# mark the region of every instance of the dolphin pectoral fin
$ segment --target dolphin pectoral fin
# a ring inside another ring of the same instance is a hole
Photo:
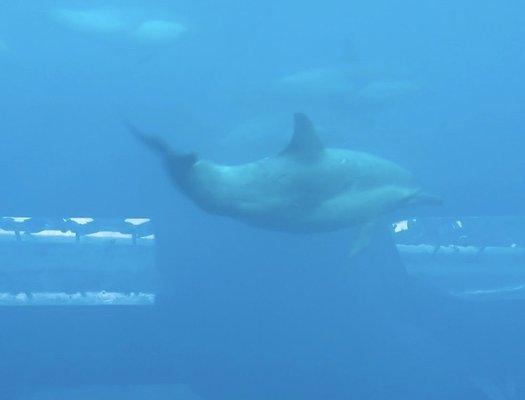
[[[356,238],[352,244],[350,252],[350,257],[354,257],[358,255],[368,247],[371,243],[374,231],[377,225],[377,220],[372,220],[363,224],[360,229]]]

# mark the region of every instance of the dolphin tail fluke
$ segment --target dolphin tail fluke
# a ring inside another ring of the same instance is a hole
[[[124,121],[123,123],[131,134],[140,142],[145,145],[153,151],[161,156],[166,157],[170,155],[173,151],[165,140],[158,136],[148,134],[142,131],[134,125],[128,121]]]
[[[171,174],[178,178],[181,173],[187,172],[197,161],[197,157],[194,153],[183,154],[173,150],[166,140],[158,136],[145,133],[128,121],[124,121],[124,124],[128,130],[136,139],[162,158],[167,164]]]

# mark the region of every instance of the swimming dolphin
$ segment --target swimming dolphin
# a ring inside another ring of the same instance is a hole
[[[161,138],[145,134],[128,123],[128,128],[145,144],[161,156],[171,177],[180,190],[202,209],[208,213],[230,217],[254,226],[277,231],[310,233],[336,230],[354,226],[363,227],[353,247],[352,253],[357,253],[368,245],[374,225],[385,214],[410,205],[439,203],[439,199],[425,194],[414,184],[410,173],[394,163],[366,153],[334,148],[325,148],[317,136],[313,125],[306,115],[298,113],[295,117],[295,129],[291,140],[284,150],[275,156],[236,166],[222,165],[199,159],[195,154],[182,154],[175,151]]]

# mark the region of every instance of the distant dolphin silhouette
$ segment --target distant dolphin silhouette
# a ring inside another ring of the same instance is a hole
[[[128,128],[146,145],[163,157],[168,171],[177,186],[196,204],[208,213],[230,217],[254,226],[277,231],[310,233],[336,230],[353,226],[361,226],[361,231],[353,246],[352,255],[368,245],[375,222],[384,214],[413,204],[439,204],[439,199],[425,194],[414,184],[410,173],[394,163],[365,153],[341,149],[325,148],[317,136],[314,127],[305,114],[295,114],[295,128],[293,136],[286,148],[275,156],[236,166],[221,165],[200,159],[194,154],[182,154],[175,151],[161,138],[145,134],[128,123]]]

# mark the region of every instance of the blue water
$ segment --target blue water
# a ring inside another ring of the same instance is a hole
[[[152,217],[157,229],[158,268],[162,275],[158,308],[99,309],[1,309],[0,395],[7,399],[58,398],[57,387],[99,386],[90,396],[100,398],[136,398],[119,390],[103,391],[106,386],[185,384],[203,399],[516,399],[525,392],[523,371],[523,302],[463,303],[407,278],[389,237],[380,236],[358,260],[348,261],[349,238],[346,232],[304,236],[262,231],[202,212],[176,191],[159,162],[133,139],[121,121],[129,120],[148,132],[162,135],[175,147],[221,163],[241,163],[280,152],[292,133],[292,113],[299,111],[309,114],[326,145],[366,151],[392,160],[412,171],[425,190],[444,198],[442,207],[413,211],[419,216],[522,216],[525,199],[523,108],[525,101],[525,6],[519,1],[494,2],[484,1],[267,2],[243,1],[44,1],[0,4],[0,104],[2,215],[41,216]],[[45,387],[48,394],[32,395],[32,388]]]

